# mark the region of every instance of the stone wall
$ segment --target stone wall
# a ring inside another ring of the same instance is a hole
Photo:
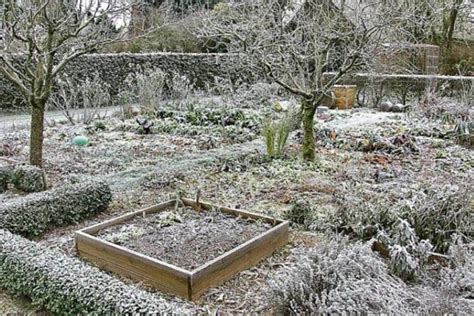
[[[419,99],[426,93],[427,89],[434,89],[440,96],[451,97],[461,99],[465,97],[466,91],[472,91],[474,84],[474,77],[466,76],[450,76],[419,74],[393,74],[371,73],[358,73],[345,77],[339,84],[344,84],[357,85],[359,105],[366,106],[378,106],[379,102],[383,100],[389,99],[393,102],[406,104],[412,98]],[[334,77],[335,73],[323,73],[323,80],[327,81]]]
[[[235,83],[242,81],[253,81],[252,73],[243,66],[245,60],[242,56],[230,54],[190,54],[168,53],[133,54],[122,53],[124,54],[95,54],[85,55],[73,61],[65,67],[64,72],[75,80],[81,81],[88,77],[92,78],[97,73],[101,79],[112,87],[112,95],[116,95],[122,87],[125,79],[129,74],[148,67],[159,68],[165,72],[177,72],[188,77],[196,86],[201,87],[207,85],[212,85],[217,77],[230,79]],[[5,79],[0,77],[0,109],[6,110],[21,106],[21,97],[16,89]]]
[[[439,46],[427,44],[410,44],[389,43],[383,44],[380,54],[376,57],[375,71],[380,73],[391,74],[402,74],[406,73],[417,74],[437,74],[438,70],[440,51]]]

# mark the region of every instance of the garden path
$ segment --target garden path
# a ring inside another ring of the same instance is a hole
[[[29,126],[30,122],[30,114],[26,113],[16,114],[6,114],[0,112],[0,131],[12,128],[25,127]],[[63,111],[46,111],[45,118],[46,122],[58,121],[66,119],[64,115]],[[111,106],[98,109],[98,115],[102,117],[108,116],[117,111],[121,108],[117,106]],[[76,110],[71,110],[71,114],[74,116],[80,115],[83,110],[81,108]]]

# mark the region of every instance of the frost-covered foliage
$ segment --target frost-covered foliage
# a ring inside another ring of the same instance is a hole
[[[182,306],[173,306],[161,298],[133,286],[127,285],[115,278],[79,260],[54,251],[6,231],[0,229],[0,285],[12,293],[18,295],[25,295],[31,298],[34,304],[45,308],[54,314],[67,315],[84,315],[88,314],[101,315],[129,315],[136,314],[149,315],[177,313],[181,315],[191,313]]]
[[[414,230],[408,222],[404,220],[400,220],[400,222],[394,229],[391,236],[387,235],[383,231],[379,232],[378,237],[386,247],[388,247],[390,259],[390,267],[392,272],[404,280],[415,280],[419,275],[424,267],[428,262],[429,256],[433,247],[428,240],[421,240],[416,234]]]
[[[461,239],[455,236],[454,241],[450,249],[449,254],[451,262],[454,267],[453,269],[445,268],[440,272],[441,277],[438,283],[442,290],[452,296],[457,296],[460,304],[470,306],[470,309],[466,308],[465,312],[472,315],[474,310],[474,243],[464,244]]]
[[[183,116],[180,117],[180,112],[176,112],[173,114],[167,114],[163,111],[159,111],[159,117],[172,117],[176,120],[185,122],[195,126],[208,126],[213,125],[230,126],[235,125],[244,128],[257,129],[257,125],[258,125],[256,117],[248,114],[239,109],[229,108],[205,108],[189,107],[185,113],[181,112]]]
[[[236,92],[232,93],[233,98],[239,97],[240,101],[239,104],[246,103],[251,103],[255,106],[261,107],[262,104],[267,105],[271,105],[271,101],[275,99],[275,97],[284,99],[290,98],[285,90],[278,85],[274,83],[261,82],[257,82],[251,85],[244,85],[238,88]]]
[[[474,118],[470,118],[472,119],[461,119],[457,120],[454,130],[454,135],[459,144],[465,145],[468,146],[474,146]]]
[[[163,89],[165,84],[166,74],[159,69],[151,69],[146,71],[142,74],[138,74],[135,79],[136,81],[137,96],[140,104],[144,109],[150,111],[154,111],[162,97],[163,93]]]
[[[460,119],[465,119],[474,116],[474,111],[472,108],[472,97],[474,90],[474,86],[466,89],[466,98],[462,98],[458,100],[450,98],[441,97],[433,91],[426,91],[425,94],[419,103],[417,103],[413,111],[433,120],[440,120],[449,123],[453,123]]]
[[[314,221],[316,217],[317,210],[313,207],[312,203],[306,200],[300,199],[293,202],[290,208],[284,212],[283,217],[288,220],[295,224],[300,225],[302,228],[307,229],[311,226]]]
[[[124,226],[120,228],[118,232],[114,232],[104,236],[103,239],[112,243],[119,244],[117,245],[122,245],[126,243],[127,241],[132,240],[137,240],[147,232],[142,228],[134,225],[124,225]]]
[[[111,104],[110,86],[102,80],[97,72],[92,78],[87,78],[79,83],[79,84],[66,75],[58,79],[58,87],[49,100],[50,106],[63,112],[67,120],[72,124],[80,123],[89,124],[96,119],[101,119],[100,109]]]
[[[172,72],[169,76],[166,83],[167,91],[170,98],[179,100],[188,98],[193,90],[193,86],[189,78],[176,72]]]
[[[385,264],[372,251],[367,245],[359,244],[351,245],[344,243],[332,242],[318,247],[306,256],[302,256],[297,266],[289,271],[287,275],[282,275],[280,279],[272,285],[277,295],[280,307],[286,311],[297,314],[302,313],[325,313],[349,311],[354,312],[378,312],[399,313],[408,312],[409,301],[418,300],[408,292],[403,282],[388,274]]]
[[[290,268],[282,268],[277,279],[271,282],[274,298],[274,302],[282,313],[295,315],[304,314],[337,313],[349,312],[369,313],[408,314],[418,313],[423,314],[443,312],[468,314],[474,310],[467,298],[460,297],[458,287],[454,281],[454,271],[446,270],[446,284],[441,289],[434,289],[429,286],[409,286],[395,276],[391,275],[383,259],[372,251],[369,243],[364,244],[360,243],[351,244],[346,241],[339,240],[326,243],[299,257],[295,266]]]
[[[125,81],[125,87],[119,94],[122,103],[126,106],[136,103],[140,105],[144,114],[153,115],[159,103],[163,98],[163,94],[166,81],[166,75],[160,68],[148,68],[150,69],[140,70],[135,74],[130,74]]]
[[[46,181],[44,173],[42,169],[35,166],[27,165],[22,166],[18,166],[12,173],[11,180],[13,184],[16,189],[21,191],[30,193],[33,192],[38,192],[42,191],[46,189]]]
[[[473,235],[472,228],[474,217],[471,207],[472,192],[469,188],[446,184],[421,184],[410,192],[395,191],[391,188],[389,192],[383,192],[379,195],[369,200],[365,200],[362,191],[360,195],[361,200],[349,200],[344,193],[339,196],[340,209],[328,220],[328,224],[339,230],[357,238],[368,239],[375,237],[380,231],[384,231],[392,237],[401,219],[409,223],[419,240],[427,240],[434,246],[434,250],[443,253],[447,251],[451,242],[451,236],[456,233],[464,236],[466,240],[472,240]],[[354,187],[349,187],[348,190],[358,190]]]
[[[256,138],[259,132],[259,118],[256,114],[232,108],[206,108],[189,106],[186,111],[180,111],[164,107],[157,110],[153,118],[147,117],[147,124],[152,124],[151,133],[163,133],[175,135],[198,137],[204,138],[204,147],[215,148],[220,142],[228,143],[243,142],[252,140]],[[114,131],[137,131],[137,123],[126,120],[115,127]]]
[[[0,206],[0,229],[7,229],[14,233],[22,234],[29,237],[39,235],[53,227],[77,222],[94,214],[104,211],[108,206],[112,198],[109,186],[104,182],[89,181],[83,183],[63,186],[44,192],[30,194],[28,196],[10,200]]]
[[[8,167],[0,166],[0,193],[1,193],[5,192],[8,188],[8,185],[10,181],[12,171],[11,168]]]
[[[416,106],[414,112],[426,117],[431,120],[438,120],[445,123],[454,124],[454,128],[450,134],[461,144],[469,146],[474,146],[474,110],[473,106],[474,84],[467,84],[461,90],[462,98],[456,99],[439,97],[435,92],[428,90],[420,102]]]

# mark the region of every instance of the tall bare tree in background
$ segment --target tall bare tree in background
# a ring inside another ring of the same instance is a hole
[[[342,2],[338,5],[328,0],[296,0],[292,1],[272,0],[257,0],[255,1],[241,1],[237,3],[217,5],[211,13],[205,10],[196,12],[195,21],[199,22],[191,31],[200,37],[222,42],[227,48],[228,52],[240,53],[247,58],[251,67],[302,100],[303,150],[303,157],[308,160],[315,159],[314,117],[316,109],[329,94],[332,86],[355,71],[369,68],[378,52],[383,40],[391,36],[390,32],[399,21],[391,21],[390,8],[378,1],[362,4],[358,1]],[[335,75],[326,81],[323,73],[328,70],[335,71]]]
[[[403,20],[403,24],[399,25],[404,34],[410,42],[425,42],[434,43],[448,50],[450,49],[456,31],[461,34],[470,31],[469,22],[469,18],[471,7],[467,1],[463,0],[419,0],[415,1],[409,0],[384,0],[383,4],[391,8],[392,15]]]
[[[43,159],[43,140],[44,114],[47,102],[51,94],[56,77],[68,63],[82,55],[99,49],[102,45],[123,39],[126,34],[116,31],[112,23],[124,24],[132,6],[136,4],[129,1],[113,0],[4,0],[5,9],[3,14],[4,34],[3,50],[0,54],[0,73],[15,86],[31,109],[30,156],[30,163],[41,167]]]

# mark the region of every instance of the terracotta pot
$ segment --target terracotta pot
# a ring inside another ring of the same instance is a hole
[[[350,109],[354,106],[357,94],[357,86],[355,85],[334,85],[333,88],[334,100],[335,106],[336,104],[337,109],[341,110]]]

